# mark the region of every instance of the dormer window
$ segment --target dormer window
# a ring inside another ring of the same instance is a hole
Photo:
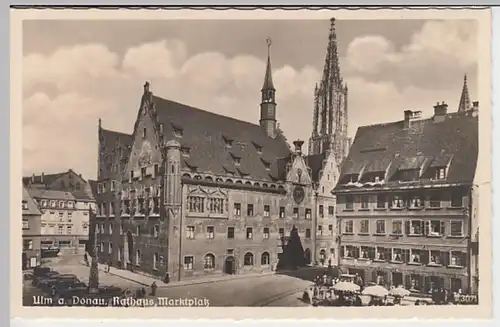
[[[175,137],[181,138],[183,135],[183,128],[180,126],[173,124],[172,125],[173,129],[173,133]]]
[[[435,174],[434,179],[445,179],[446,177],[446,167],[437,167],[435,171]]]
[[[164,131],[163,127],[163,123],[160,123],[159,125],[159,129],[160,133],[163,133]]]
[[[24,201],[23,199],[22,204],[22,209],[24,210],[28,210],[28,206],[27,201]]]
[[[262,161],[264,165],[266,170],[270,170],[271,168],[271,164],[268,162],[262,159],[260,160]]]
[[[262,146],[254,142],[252,142],[255,148],[257,153],[262,154]]]
[[[190,155],[190,148],[186,147],[182,147],[181,150],[182,155],[187,157],[188,156]]]
[[[400,181],[415,181],[419,179],[419,170],[417,169],[410,169],[406,170],[401,170],[400,173]]]
[[[143,138],[146,138],[147,134],[147,129],[145,128],[143,128]]]
[[[234,163],[236,165],[240,165],[241,161],[241,158],[235,157],[233,157]]]
[[[228,137],[224,135],[222,137],[225,143],[225,145],[227,148],[231,148],[233,144],[233,140]]]

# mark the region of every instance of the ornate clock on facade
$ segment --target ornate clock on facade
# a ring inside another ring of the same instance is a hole
[[[303,187],[301,186],[296,186],[293,191],[293,198],[296,203],[299,204],[304,200],[305,196],[305,192]]]

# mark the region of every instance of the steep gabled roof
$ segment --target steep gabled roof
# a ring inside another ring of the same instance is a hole
[[[28,192],[32,198],[52,200],[71,200],[76,201],[77,199],[72,193],[68,191],[52,190],[37,188],[28,188]]]
[[[117,179],[126,165],[129,158],[132,145],[134,140],[133,135],[101,128],[100,128],[99,133],[100,153],[99,180],[110,179]],[[119,171],[112,169],[115,164]]]
[[[342,167],[340,181],[336,188],[340,188],[347,175],[363,172],[382,172],[387,170],[388,180],[402,167],[420,168],[424,170],[430,167],[448,167],[445,181],[449,183],[473,183],[476,168],[478,152],[478,117],[471,115],[460,115],[456,113],[446,114],[443,121],[436,121],[432,118],[411,122],[411,128],[404,128],[403,121],[359,127],[347,158]],[[429,175],[424,172],[420,182],[431,183]],[[389,181],[385,184],[397,183]]]
[[[189,157],[185,157],[182,163],[183,167],[194,168],[201,172],[225,175],[229,172],[235,172],[235,176],[247,177],[259,180],[275,181],[279,176],[278,162],[276,158],[285,157],[291,153],[284,137],[280,135],[273,139],[258,125],[213,113],[154,96],[154,101],[158,119],[163,125],[163,130],[165,141],[176,138],[183,147],[191,148]],[[268,170],[266,167],[266,161],[270,166]],[[183,131],[179,138],[179,129]],[[239,158],[239,164],[237,164],[235,158]],[[228,147],[229,140],[232,146]]]
[[[320,172],[323,168],[323,163],[326,158],[326,151],[325,153],[310,155],[306,156],[305,159],[306,163],[311,170],[311,178],[313,182],[317,183],[321,177]]]
[[[48,174],[39,175],[35,175],[31,176],[23,177],[23,185],[27,186],[27,185],[31,184],[46,185],[50,184],[54,181],[69,172],[64,172],[60,173]]]
[[[22,201],[26,203],[27,205],[27,209],[23,209],[22,212],[23,215],[41,215],[42,213],[37,205],[26,188],[27,187],[23,187],[23,194]]]

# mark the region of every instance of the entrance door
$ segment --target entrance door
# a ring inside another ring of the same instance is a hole
[[[233,256],[230,256],[226,258],[224,266],[224,270],[225,274],[235,274],[236,272],[235,260]]]
[[[403,285],[403,277],[402,273],[394,272],[392,274],[392,285],[396,287],[400,285]]]
[[[23,252],[22,255],[22,270],[28,269],[27,264],[28,266],[28,260],[26,252]]]

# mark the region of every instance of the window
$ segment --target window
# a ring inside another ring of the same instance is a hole
[[[415,274],[411,274],[410,277],[410,285],[407,285],[409,290],[423,291],[423,276],[421,275]]]
[[[418,209],[423,207],[423,203],[422,198],[420,195],[412,195],[409,200],[409,208],[412,209]]]
[[[417,249],[411,249],[410,252],[410,263],[419,264],[423,263],[422,262],[422,255],[421,250]]]
[[[270,263],[270,254],[267,252],[263,252],[261,256],[261,265],[269,265]]]
[[[417,181],[420,175],[419,169],[407,169],[405,170],[401,170],[400,173],[400,181]]]
[[[451,278],[451,292],[458,293],[460,292],[461,294],[462,286],[462,280],[459,278]]]
[[[143,128],[143,138],[146,138],[147,134],[147,129],[145,128]]]
[[[82,229],[84,234],[88,234],[88,224],[84,223],[82,226]]]
[[[393,220],[392,223],[392,235],[402,235],[402,221],[400,220]]]
[[[158,269],[158,265],[159,257],[158,253],[154,253],[153,258],[153,270],[157,270]]]
[[[204,256],[204,269],[214,269],[215,267],[215,256],[212,254],[208,254]]]
[[[159,236],[159,232],[160,228],[159,225],[154,225],[152,231],[153,231],[152,235],[154,238],[158,238]],[[120,234],[123,234],[122,226],[119,227],[121,227],[121,231]]]
[[[233,157],[234,164],[237,166],[239,166],[241,162],[241,159],[237,157]]]
[[[312,213],[311,209],[305,209],[305,218],[307,219],[311,219],[311,213]]]
[[[194,196],[189,196],[188,199],[189,211],[195,213],[203,213],[204,211],[205,203],[205,199],[204,197]]]
[[[346,198],[346,205],[345,209],[348,210],[353,210],[353,205],[354,201],[353,200],[353,196],[351,195],[347,195]]]
[[[368,234],[369,232],[369,220],[361,220],[360,223],[360,230],[359,234]]]
[[[329,216],[333,216],[334,214],[334,206],[328,206],[328,214]]]
[[[270,215],[270,206],[268,205],[264,205],[264,217],[269,217]]]
[[[424,223],[423,221],[419,220],[411,220],[410,223],[410,229],[408,234],[411,235],[416,236],[423,235]]]
[[[67,228],[67,234],[72,234],[72,226],[66,226]]]
[[[374,259],[375,257],[375,248],[373,247],[363,246],[362,245],[360,254],[361,254],[360,258],[363,259]]]
[[[22,201],[22,209],[24,210],[28,210],[28,206],[27,201]]]
[[[103,234],[104,234],[105,226],[105,225],[103,222],[100,226],[100,233]]]
[[[183,266],[184,270],[189,271],[193,270],[194,262],[194,257],[192,256],[185,256],[184,259],[184,264]]]
[[[279,210],[279,216],[280,218],[284,218],[285,216],[285,207],[280,207]]]
[[[306,239],[310,239],[311,237],[311,229],[307,228],[306,230],[305,237]]]
[[[224,212],[224,199],[218,198],[210,198],[209,201],[209,207],[210,213],[219,214],[223,214]]]
[[[319,215],[322,219],[324,216],[324,209],[323,205],[319,205]]]
[[[244,255],[244,266],[253,266],[254,264],[254,258],[252,253],[248,252]]]
[[[345,250],[344,255],[345,258],[358,258],[359,256],[359,247],[351,246],[345,246]]]
[[[463,226],[462,221],[451,221],[450,224],[450,236],[456,237],[460,237],[463,236]]]
[[[33,248],[33,241],[31,240],[23,240],[23,250],[32,250]]]
[[[436,168],[434,179],[445,179],[446,177],[446,167],[440,167]]]
[[[403,260],[403,256],[402,249],[400,249],[394,248],[396,249],[392,249],[392,261],[395,262],[402,262]]]
[[[461,267],[465,267],[466,265],[466,254],[463,252],[457,251],[453,251],[451,252],[451,256],[450,265],[452,266]]]
[[[254,215],[254,209],[253,204],[248,204],[247,207],[247,216],[251,217],[252,216]]]
[[[195,237],[195,226],[187,226],[186,229],[186,238],[189,239],[194,239]]]
[[[247,227],[246,230],[246,238],[248,239],[252,239],[253,237],[253,228],[249,227]]]
[[[386,196],[384,195],[377,195],[377,209],[385,209],[386,207]]]
[[[111,181],[111,183],[110,190],[113,191],[115,190],[115,181]]]
[[[112,242],[108,243],[108,253],[111,254],[112,252],[112,243],[110,243]]]
[[[140,226],[136,226],[136,235],[139,236],[141,235],[141,231]]]
[[[140,266],[141,262],[141,252],[140,250],[136,250],[135,262],[136,266]]]
[[[206,238],[209,239],[214,239],[214,235],[215,229],[213,226],[207,226],[206,229]]]
[[[385,261],[390,260],[391,256],[391,249],[386,248],[382,247],[376,247],[375,260]]]
[[[62,208],[66,207],[65,206],[64,204],[66,204],[62,201],[59,202],[59,207]]]
[[[74,207],[75,206],[73,201],[69,201],[68,204],[68,208],[73,209]]]
[[[323,226],[319,225],[317,229],[317,235],[321,235],[319,236],[323,235]]]
[[[241,216],[241,203],[234,203],[234,208],[233,212],[234,216]]]
[[[112,235],[113,231],[113,227],[111,221],[108,226],[109,235]]]
[[[452,192],[451,193],[451,207],[458,208],[464,207],[463,206],[463,200],[462,193],[458,191],[454,191]]]
[[[64,217],[64,213],[63,212],[59,212],[59,221],[62,222]]]
[[[233,227],[228,227],[227,232],[227,238],[230,239],[234,239],[235,235],[235,228]]]
[[[72,222],[72,212],[68,212],[67,215],[67,220],[68,222]]]
[[[333,225],[329,224],[331,225],[328,225],[329,234],[332,235],[334,234],[333,227]]]
[[[385,220],[377,220],[376,223],[376,234],[385,234]]]
[[[443,256],[441,252],[436,250],[431,250],[433,251],[430,251],[429,261],[429,265],[441,265],[444,263]]]
[[[263,230],[263,238],[265,239],[269,239],[269,233],[270,235],[269,231],[269,228],[265,227]]]
[[[403,197],[399,195],[394,195],[391,200],[390,207],[392,209],[403,209],[404,206]]]
[[[102,242],[101,241],[100,246],[99,248],[100,252],[104,252],[104,242]]]
[[[41,207],[47,207],[47,200],[42,200],[41,203]]]
[[[344,229],[344,233],[347,234],[352,234],[353,232],[353,220],[347,220],[346,222],[345,220]]]
[[[441,206],[441,197],[439,193],[438,192],[434,192],[430,195],[429,200],[429,204],[431,208],[440,208]]]
[[[293,218],[297,219],[299,216],[299,208],[295,207],[294,209],[293,207]]]
[[[30,228],[29,226],[29,222],[30,221],[23,219],[22,224],[23,222],[23,225],[22,229],[25,230],[26,230]]]
[[[284,232],[284,228],[279,228],[279,231],[278,231],[280,238],[283,238],[285,233]]]
[[[427,236],[434,236],[438,237],[439,236],[443,236],[445,233],[445,222],[443,222],[439,220],[432,220],[426,222],[426,231],[425,231]]]
[[[64,226],[62,225],[58,225],[58,234],[63,234]]]
[[[369,196],[365,195],[361,195],[363,196],[360,196],[360,199],[361,209],[369,209]]]

